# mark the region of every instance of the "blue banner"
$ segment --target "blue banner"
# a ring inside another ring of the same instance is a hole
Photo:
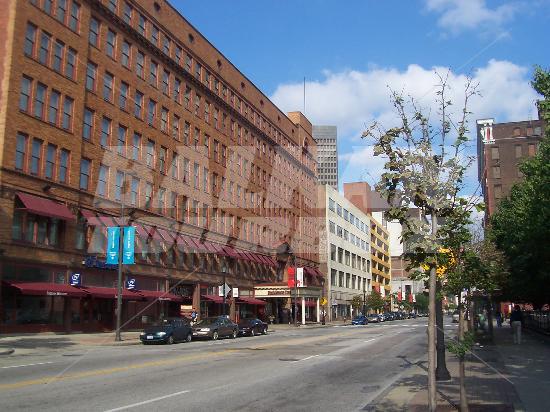
[[[70,282],[69,282],[71,286],[80,286],[81,284],[81,275],[78,273],[72,273],[70,277]]]
[[[123,253],[123,257],[122,264],[134,264],[134,257],[135,235],[135,227],[129,226],[124,228],[124,234]]]
[[[129,290],[137,290],[137,282],[135,278],[128,278],[126,281],[126,289]]]
[[[120,231],[120,227],[107,227],[107,239],[106,262],[108,264],[118,264],[119,258],[119,251]]]

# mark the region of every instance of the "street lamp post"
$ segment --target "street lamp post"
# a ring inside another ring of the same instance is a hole
[[[223,294],[223,303],[222,314],[225,318],[226,312],[226,291],[225,287],[226,283],[226,276],[227,268],[224,261],[221,270],[222,270],[223,278],[222,292]]]
[[[291,258],[293,269],[294,267],[294,326],[296,327],[298,326],[297,321],[297,297],[298,299],[297,292],[298,292],[297,285],[297,272],[296,263],[295,265],[296,260],[294,255],[293,254]]]
[[[121,190],[121,203],[119,229],[119,240],[118,263],[117,293],[116,321],[115,341],[121,341],[121,330],[122,308],[122,258],[123,248],[124,226],[124,194]]]
[[[325,320],[326,311],[325,308],[326,304],[322,306],[322,325],[325,325],[326,318]],[[326,300],[325,297],[325,287],[324,289],[325,283],[325,279],[323,278],[321,279],[322,293],[322,298]]]

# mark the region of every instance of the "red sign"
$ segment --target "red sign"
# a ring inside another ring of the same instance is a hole
[[[289,278],[292,276],[293,278],[295,274],[295,268],[291,266],[289,266],[287,270]]]
[[[293,278],[289,278],[288,281],[288,287],[290,288],[294,288],[295,284],[295,282]]]

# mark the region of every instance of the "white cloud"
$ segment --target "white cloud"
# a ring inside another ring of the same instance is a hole
[[[361,179],[373,182],[364,176],[374,176],[376,180],[380,174],[383,161],[372,156],[372,149],[360,137],[363,130],[375,120],[387,127],[395,126],[397,120],[389,96],[390,89],[403,91],[419,100],[434,116],[437,111],[435,103],[435,85],[439,82],[434,72],[446,73],[448,69],[441,67],[425,68],[412,63],[404,71],[393,68],[373,68],[363,72],[351,70],[340,72],[324,72],[321,80],[306,83],[307,98],[306,115],[315,125],[336,125],[338,129],[342,181],[348,181]],[[482,96],[473,99],[469,108],[473,113],[470,125],[475,132],[475,119],[493,117],[499,122],[521,120],[536,116],[534,103],[537,97],[530,85],[529,68],[506,61],[491,60],[484,66],[472,71],[473,80],[479,83],[479,90]],[[303,82],[280,85],[270,97],[283,111],[287,112],[303,106]],[[454,110],[459,110],[462,101],[466,75],[449,71],[448,82],[450,88],[449,97],[455,103]],[[471,185],[476,181],[475,163],[468,174],[468,180]],[[472,143],[471,153],[475,153],[475,143]]]
[[[426,0],[426,7],[428,11],[439,13],[438,24],[444,31],[456,34],[463,31],[470,30],[476,30],[481,33],[494,32],[501,32],[504,24],[512,20],[519,9],[519,4],[516,2],[509,2],[490,9],[485,0]]]

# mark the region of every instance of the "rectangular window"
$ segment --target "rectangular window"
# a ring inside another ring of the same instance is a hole
[[[189,145],[190,143],[190,123],[186,121],[185,123],[184,121],[184,133],[183,138],[184,136],[184,142],[182,142],[186,145]]]
[[[536,145],[533,143],[528,143],[528,156],[530,156],[531,157],[536,155]]]
[[[200,63],[196,62],[195,63],[195,77],[200,80],[201,80],[202,67]]]
[[[74,81],[76,74],[76,70],[77,54],[76,50],[72,49],[73,48],[68,48],[67,51],[65,63],[65,76],[70,79]]]
[[[171,41],[167,36],[164,36],[163,39],[163,52],[167,55],[169,56],[170,55]]]
[[[117,153],[122,156],[126,156],[126,144],[127,128],[121,125],[120,124],[118,128],[117,149]]]
[[[205,132],[204,137],[204,153],[207,158],[211,157],[210,156],[210,137]]]
[[[180,139],[180,117],[175,114],[173,114],[172,119],[172,136],[174,139],[179,141]]]
[[[133,206],[138,206],[139,192],[139,182],[140,182],[139,178],[133,177],[132,176],[131,185],[130,200],[130,204]]]
[[[134,104],[134,113],[135,117],[141,119],[143,114],[143,105],[144,95],[138,90],[135,91]]]
[[[103,90],[103,99],[106,101],[111,102],[113,97],[114,83],[114,78],[112,74],[107,72],[106,71],[104,75]]]
[[[57,20],[64,24],[65,23],[67,4],[67,0],[57,0],[57,5],[56,16]]]
[[[41,119],[44,118],[45,103],[46,95],[46,91],[47,89],[45,85],[38,83],[36,89],[34,100],[34,116]]]
[[[91,140],[92,139],[93,129],[93,121],[94,113],[91,109],[87,108],[84,109],[83,124],[82,133],[82,137],[87,140]]]
[[[152,196],[153,188],[151,183],[147,182],[146,181],[145,190],[145,208],[147,209],[151,209]]]
[[[98,47],[99,41],[100,28],[100,24],[98,20],[96,18],[92,17],[90,20],[89,42],[89,44],[94,45],[92,46]]]
[[[166,203],[166,189],[161,187],[159,187],[158,194],[158,213],[163,214],[165,213]]]
[[[207,101],[205,101],[204,114],[204,118],[207,123],[211,122],[210,121],[210,103]]]
[[[158,27],[154,25],[152,25],[151,32],[150,41],[156,46],[158,46],[159,42],[160,32]]]
[[[86,89],[90,91],[95,91],[96,89],[97,69],[97,65],[91,62],[88,62],[87,66],[86,75]]]
[[[111,120],[103,116],[102,121],[101,130],[100,145],[105,148],[109,146],[110,144],[111,138],[110,140],[111,134],[111,124],[112,124]]]
[[[129,90],[129,86],[126,82],[121,82],[120,87],[119,103],[119,107],[124,110],[128,109],[127,108],[127,102]]]
[[[108,56],[114,59],[115,59],[116,47],[116,33],[110,29],[107,32],[106,44],[106,48],[105,51]]]
[[[200,132],[201,131],[197,128],[195,128],[194,131],[194,148],[197,152],[199,150]]]
[[[195,98],[194,101],[195,105],[195,109],[194,114],[198,117],[200,117],[200,112],[201,96],[197,94],[195,94]]]
[[[181,104],[181,80],[177,79],[179,78],[174,78],[173,92],[173,96],[174,100],[175,101],[179,104]]]
[[[53,53],[53,58],[52,67],[55,71],[59,73],[62,71],[63,63],[63,58],[65,46],[61,41],[57,40],[56,40],[54,44]]]
[[[168,109],[167,109],[164,107],[161,108],[160,126],[160,130],[165,133],[169,132],[168,131]]]
[[[170,195],[169,214],[172,218],[176,219],[178,218],[177,199],[177,193],[171,191]]]
[[[158,168],[161,174],[166,174],[166,168],[167,152],[167,148],[163,146],[161,146],[159,152],[159,156],[158,161],[159,159]]]
[[[61,94],[56,90],[52,90],[49,97],[48,120],[50,124],[56,125],[58,124],[59,114],[59,107],[61,98]]]
[[[144,74],[145,56],[141,51],[138,51],[136,57],[136,75],[142,79],[144,78]]]
[[[33,25],[29,23],[28,22],[27,26],[25,38],[24,49],[24,54],[29,57],[34,57],[35,51],[35,47],[37,30],[36,26]]]
[[[492,160],[499,160],[499,147],[493,146],[491,148],[491,156]]]
[[[80,189],[84,190],[88,190],[89,189],[89,185],[91,169],[91,160],[84,158],[81,159],[80,168],[80,176],[79,185]]]
[[[18,132],[17,136],[16,145],[15,168],[18,170],[22,171],[26,169],[26,156],[27,150],[28,136],[20,132]]]
[[[124,172],[120,171],[117,170],[115,179],[115,183],[114,198],[116,201],[120,201],[122,197],[122,195],[124,184],[124,179],[125,177]]]
[[[117,13],[118,1],[119,0],[108,0],[108,7],[110,11],[116,14]]]
[[[102,165],[100,165],[98,177],[97,192],[99,196],[106,197],[107,195],[108,180],[109,170],[108,166]]]
[[[522,153],[522,146],[521,144],[517,144],[516,146],[515,144],[515,157],[517,158],[521,158],[523,154]]]
[[[71,98],[67,96],[64,97],[63,110],[62,123],[61,125],[63,129],[68,130],[72,130],[72,124],[73,112],[74,100]]]
[[[497,178],[497,179],[501,177],[501,173],[500,166],[493,166],[493,178]]]
[[[129,68],[130,68],[131,45],[127,42],[127,41],[123,41],[122,46],[121,59],[121,63],[124,67]]]
[[[146,161],[146,165],[151,168],[154,168],[155,158],[155,142],[149,139],[147,143]]]
[[[207,193],[208,193],[209,189],[208,178],[209,180],[209,172],[207,168],[205,166],[203,169],[203,191]]]
[[[139,16],[138,25],[138,31],[142,36],[146,36],[146,28],[147,20],[144,16],[140,14]]]
[[[68,176],[69,158],[70,154],[68,150],[62,149],[60,153],[59,167],[58,174],[58,178],[59,182],[64,183],[68,183]]]
[[[186,86],[184,97],[184,104],[187,109],[190,109],[191,91],[191,88],[188,86]]]
[[[174,152],[171,161],[171,177],[175,179],[179,179],[178,166],[179,168],[179,158],[178,154]]]
[[[155,122],[156,112],[156,103],[154,100],[150,99],[148,105],[148,124],[152,126],[154,126]]]
[[[69,21],[69,28],[77,33],[79,30],[80,8],[79,4],[73,1],[71,7],[71,11]]]
[[[134,133],[132,141],[132,159],[136,161],[140,159],[141,145],[141,136],[139,133],[135,132]]]
[[[184,157],[183,162],[182,169],[183,167],[183,174],[182,178],[183,182],[189,184],[190,178],[189,179],[190,167],[190,161],[189,159]]]
[[[150,73],[149,80],[150,84],[154,87],[157,87],[158,77],[158,65],[156,62],[152,61],[151,60],[150,67]]]
[[[199,164],[195,162],[194,165],[194,177],[193,175],[194,181],[194,187],[195,189],[199,189],[199,174],[200,168]]]
[[[132,16],[133,9],[132,8],[127,2],[125,2],[123,8],[123,21],[126,23],[130,25],[131,24]]]
[[[19,107],[21,111],[29,112],[30,110],[31,89],[32,85],[32,80],[24,76],[21,81],[20,97],[19,102]]]
[[[161,89],[164,94],[168,96],[169,96],[170,91],[169,86],[169,82],[170,74],[168,71],[164,70],[162,76],[162,82]]]
[[[30,167],[30,173],[34,175],[39,175],[41,171],[42,147],[43,142],[39,139],[34,138],[32,142],[31,162]]]

